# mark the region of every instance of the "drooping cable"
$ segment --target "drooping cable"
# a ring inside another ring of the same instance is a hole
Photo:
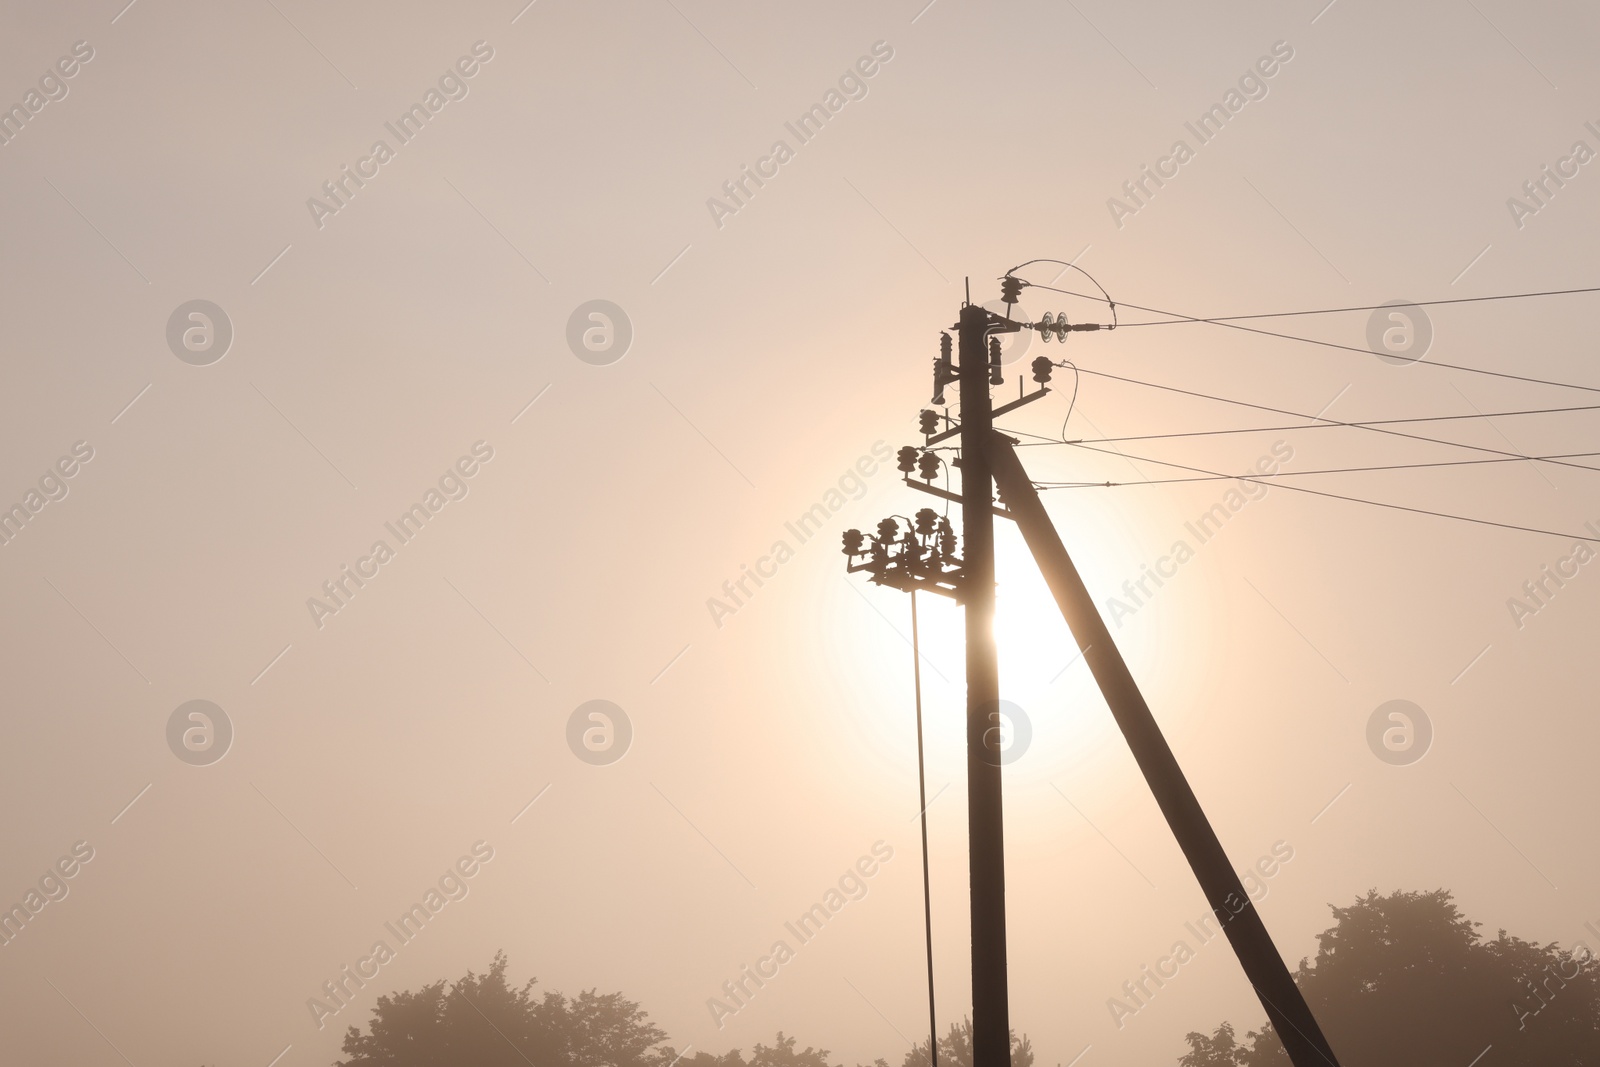
[[[1079,390],[1080,380],[1078,369],[1070,360],[1064,360],[1062,365],[1073,371],[1073,387],[1066,414],[1064,418],[1059,436],[1064,444],[1066,442],[1065,433],[1069,421],[1074,409]]]
[[[1112,321],[1107,328],[1115,330],[1118,326],[1117,303],[1109,295],[1103,286],[1093,276],[1073,262],[1045,257],[1041,257],[1020,264],[1006,272],[1006,276],[1015,276],[1016,272],[1035,263],[1047,262],[1061,265],[1063,270],[1057,273],[1057,278],[1068,269],[1076,270],[1091,282],[1100,291],[1101,297],[1083,296],[1083,298],[1106,303],[1111,312]],[[1020,279],[1024,285],[1036,285],[1024,279]],[[1065,293],[1067,291],[1058,289],[1053,291]],[[1037,286],[1043,288],[1051,288],[1047,286]],[[1069,294],[1078,296],[1083,294]]]
[[[920,673],[920,647],[917,614],[916,589],[910,592],[918,759],[919,801],[924,899],[926,959],[927,963],[928,1005],[930,1024],[930,1067],[937,1067],[938,1035],[936,1024],[934,969],[931,918],[931,892],[927,824],[927,809],[923,731],[922,692]]]

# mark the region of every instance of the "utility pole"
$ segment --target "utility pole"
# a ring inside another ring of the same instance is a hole
[[[971,303],[969,295],[953,328],[958,336],[954,361],[948,333],[941,338],[941,357],[935,363],[933,404],[945,405],[945,385],[959,382],[960,425],[940,431],[938,423],[954,421],[932,409],[921,412],[924,447],[901,447],[898,464],[907,485],[960,506],[966,546],[958,557],[953,527],[931,509],[921,509],[903,532],[898,517],[885,518],[870,539],[857,530],[846,531],[843,539],[850,572],[868,572],[872,582],[910,592],[920,589],[950,597],[963,605],[965,618],[970,930],[971,935],[973,1067],[1011,1067],[1011,1041],[1008,993],[1002,776],[1003,756],[997,657],[993,629],[995,609],[994,516],[1010,514],[996,505],[988,444],[994,417],[1048,394],[1049,360],[1034,360],[1035,391],[996,408],[990,390],[1003,381],[998,334],[1019,332],[1024,324]],[[959,437],[961,494],[933,486],[942,462],[931,445]],[[1059,323],[1041,328],[1042,335],[1064,339],[1069,328],[1064,314]],[[1021,282],[1006,285],[1006,300],[1014,305]],[[910,481],[916,470],[926,485]]]
[[[961,308],[958,329],[961,466],[961,509],[965,543],[962,588],[965,624],[969,867],[972,980],[972,1038],[974,1067],[1010,1067],[1010,1033],[1008,1001],[1002,785],[998,721],[999,683],[994,631],[995,588],[993,491],[987,443],[993,426],[988,338],[1000,319],[970,300]]]
[[[972,1039],[974,1067],[1010,1067],[999,685],[993,626],[995,610],[994,517],[1016,521],[1179,845],[1295,1067],[1338,1067],[1338,1061],[1265,928],[1129,671],[1012,446],[1017,442],[994,430],[994,418],[1045,396],[1055,363],[1043,355],[1031,361],[1035,390],[1011,400],[995,408],[989,390],[1004,382],[997,334],[1036,329],[1044,342],[1066,340],[1069,332],[1116,329],[1115,323],[1073,323],[1047,312],[1034,324],[1009,317],[1026,282],[1009,272],[1002,280],[1003,318],[966,299],[957,322],[958,360],[951,360],[951,338],[944,334],[935,367],[933,404],[943,405],[945,385],[959,382],[959,425],[938,429],[954,420],[931,409],[920,413],[924,444],[900,448],[897,462],[907,487],[960,505],[966,545],[960,556],[950,520],[925,507],[913,519],[885,518],[870,538],[853,529],[842,536],[850,572],[868,572],[871,582],[910,592],[920,589],[950,597],[964,606],[966,647],[969,865],[972,979]],[[943,461],[933,446],[960,437],[961,493],[933,485]]]

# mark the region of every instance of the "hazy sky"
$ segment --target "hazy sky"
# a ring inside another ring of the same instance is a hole
[[[6,6],[0,56],[0,202],[6,363],[0,472],[4,661],[0,906],[35,909],[0,951],[0,1026],[11,1058],[34,1065],[327,1065],[381,993],[485,968],[498,948],[545,988],[623,990],[683,1047],[747,1049],[782,1028],[849,1064],[899,1056],[925,1029],[908,598],[845,576],[837,533],[924,505],[873,457],[913,440],[940,329],[1024,259],[1077,259],[1118,301],[1203,317],[1594,285],[1600,113],[1595,14],[1582,5],[1306,3],[632,3],[110,3]],[[1288,848],[1259,907],[1292,966],[1341,904],[1368,890],[1448,888],[1485,928],[1569,944],[1600,918],[1600,865],[1592,841],[1597,563],[1534,603],[1522,587],[1574,555],[1573,541],[1275,489],[1234,509],[1216,481],[1048,492],[1046,502],[1102,606],[1151,566],[1174,574],[1113,629],[1221,838],[1239,867]],[[1030,716],[1032,744],[1006,771],[1011,1017],[1048,1066],[1175,1062],[1185,1031],[1262,1017],[1225,943],[1208,945],[1120,1028],[1107,1002],[1180,940],[1206,905],[1016,535],[999,531],[1002,694]],[[1360,313],[1256,323],[1358,349],[1323,348],[1200,324],[1073,335],[1065,350],[1085,369],[1349,421],[1589,404],[1587,392],[1376,358]],[[959,615],[946,601],[923,604],[935,933],[943,1021],[967,1011],[965,804]],[[1136,481],[1278,461],[1284,471],[1487,457],[1401,437],[1338,429],[1120,443],[1132,460],[1056,445],[1022,450],[1036,480]],[[1298,478],[1322,491],[1559,532],[1600,524],[1599,475],[1570,467],[1508,463]],[[1430,308],[1433,361],[1595,386],[1592,296]],[[1086,374],[1066,431],[1074,439],[1301,422]],[[892,856],[746,1007],[715,1022],[706,1004],[879,843]],[[1594,412],[1413,426],[1414,432],[1524,454],[1594,452]],[[1425,758],[1399,766],[1369,747],[1369,721],[1390,700],[1412,701],[1432,725]],[[347,966],[378,972],[319,1030],[310,1001]],[[1064,389],[1005,424],[1059,437],[1071,387]],[[440,906],[408,944],[387,929],[433,889]],[[728,615],[707,605],[748,567],[767,573]],[[1095,318],[1093,306],[1032,291],[1022,306]],[[1231,517],[1202,545],[1185,526],[1221,502]],[[804,543],[787,526],[821,503],[828,522]],[[582,711],[594,699],[615,704],[610,738]],[[1230,118],[1203,141],[1189,128],[1216,105]],[[819,103],[831,116],[819,133],[789,127]]]

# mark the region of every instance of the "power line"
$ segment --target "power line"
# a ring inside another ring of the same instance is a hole
[[[927,810],[929,805],[926,796],[922,693],[920,674],[920,644],[917,612],[916,591],[913,587],[910,594],[917,746],[918,750],[918,769],[925,924],[925,940],[930,1028],[930,1067],[938,1067],[938,1033],[936,1023],[936,1002],[931,914],[931,886],[927,834]]]
[[[1100,488],[1157,485],[1226,480],[1291,477],[1477,465],[1521,462],[1515,458],[1492,458],[1488,459],[1408,463],[1277,472],[1269,474],[1259,472],[1240,475],[1219,474],[1178,478],[1147,479],[1138,481],[1052,482],[1034,480],[1035,487],[1043,489],[1084,488]],[[1536,459],[1576,458],[1600,456],[1600,452],[1581,452],[1528,458]],[[1080,445],[1086,442],[1071,441],[1066,444]]]
[[[1364,427],[1380,425],[1434,422],[1562,413],[1600,410],[1600,405],[1575,406],[1464,414],[1354,421],[1346,423],[1332,421],[1320,424],[1237,428],[1110,437],[1047,441],[1037,443],[1104,443],[1227,435],[1309,429],[1322,429],[1342,427]]]
[[[1515,531],[1533,533],[1595,543],[1600,543],[1600,537],[1526,526],[1467,516],[1335,493],[1282,482],[1281,488],[1312,495],[1416,514],[1448,519]],[[1196,473],[1267,485],[1272,484],[1259,477],[1251,475],[1222,475],[1217,472],[1164,460],[1130,455],[1088,445],[1074,445],[1091,451],[1186,470]]]
[[[1599,472],[1600,468],[1554,459],[1543,459],[1525,454],[1399,431],[1369,424],[1328,419],[1322,416],[1309,414],[1136,379],[1104,372],[1079,368],[1079,372],[1160,390],[1269,412],[1296,418],[1313,420],[1314,423],[1355,428],[1371,432],[1525,460],[1532,460]],[[1006,429],[1007,433],[1033,438],[1043,443],[1058,444],[1071,444],[1071,442]]]
[[[1392,307],[1421,307],[1566,295],[1597,293],[1600,287],[1581,288],[1462,298],[1456,298],[1421,301],[1407,301],[1401,304],[1364,305],[1285,312],[1201,317],[1178,316],[1168,319],[1120,324],[1125,327],[1203,322],[1215,323],[1266,318],[1291,317],[1377,310]],[[1156,312],[1164,315],[1176,313]]]
[[[1201,322],[1265,336],[1295,341],[1370,356],[1375,354],[1369,349],[1251,327],[1228,321],[1186,316],[1172,311],[1125,303],[1120,306],[1156,314],[1174,316],[1175,320]],[[1600,392],[1600,387],[1525,376],[1446,362],[1418,359],[1414,364],[1438,368],[1453,369],[1498,378],[1591,392]],[[1098,297],[1030,282],[1031,286],[1084,299],[1098,300]]]

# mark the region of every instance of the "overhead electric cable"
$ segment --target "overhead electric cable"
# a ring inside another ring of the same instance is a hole
[[[1560,466],[1596,471],[1600,468],[1554,459],[1545,459],[1524,454],[1451,440],[1412,434],[1365,423],[1329,419],[1325,417],[1146,381],[1100,371],[1078,368],[1079,373],[1093,375],[1136,385],[1269,412],[1290,417],[1312,420],[1313,424],[1349,427],[1392,436],[1525,460],[1536,460]],[[1074,444],[1070,442],[1006,429],[1004,432],[1032,438],[1042,443],[1057,444]]]
[[[1281,482],[1280,487],[1287,490],[1333,499],[1370,505],[1377,507],[1483,525],[1502,529],[1553,536],[1600,544],[1600,536],[1586,535],[1507,523],[1335,493]],[[1087,450],[1189,471],[1200,474],[1219,476],[1219,472],[1158,459],[1131,455],[1088,445],[1076,445]],[[1227,476],[1234,480],[1255,482],[1259,484],[1272,484],[1255,475],[1240,476]]]
[[[936,1026],[934,970],[931,915],[931,890],[927,830],[927,811],[921,682],[920,677],[920,644],[917,614],[916,589],[910,592],[918,762],[918,769],[923,877],[929,1018],[930,1022],[930,1067],[937,1067],[938,1032]]]
[[[1174,316],[1177,320],[1202,322],[1275,338],[1284,339],[1370,356],[1377,354],[1369,349],[1251,327],[1220,319],[1184,316],[1180,313],[1126,303],[1121,306],[1156,314]],[[1492,377],[1591,392],[1600,392],[1600,387],[1525,376],[1464,365],[1418,358],[1415,365],[1458,370]],[[1099,300],[1095,296],[1028,282],[1030,286],[1084,299]]]
[[[1292,317],[1405,307],[1421,307],[1592,293],[1600,292],[1600,287],[1580,288],[1462,298],[1457,298],[1339,307],[1284,312],[1202,317],[1180,316],[1154,321],[1122,323],[1123,327],[1192,323],[1215,323],[1266,318]],[[1156,312],[1164,315],[1175,313]]]
[[[1241,475],[1218,474],[1178,478],[1147,479],[1135,481],[1097,481],[1055,482],[1034,480],[1035,487],[1041,489],[1124,487],[1131,486],[1158,485],[1249,478],[1273,479],[1285,477],[1354,473],[1521,462],[1516,458],[1491,458],[1486,459],[1393,464],[1294,471],[1279,471],[1271,473],[1254,472]],[[1537,459],[1588,457],[1600,456],[1600,451],[1561,454],[1556,456],[1529,457]],[[1087,442],[1072,441],[1064,443],[1079,445]]]
[[[1600,405],[1587,405],[1463,414],[1400,418],[1276,426],[1249,427],[1094,438],[1084,438],[1056,441],[1042,441],[1035,444],[1064,443],[1105,443],[1228,435],[1281,431],[1435,422],[1563,413],[1600,410]]]

